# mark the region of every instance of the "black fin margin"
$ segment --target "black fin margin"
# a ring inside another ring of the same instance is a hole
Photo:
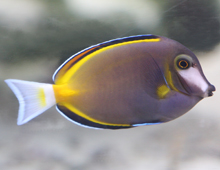
[[[98,44],[98,46],[102,47],[100,48],[105,47],[110,45],[119,44],[125,42],[140,40],[151,39],[156,39],[160,37],[158,36],[149,34],[147,35],[141,35],[131,36],[125,37],[114,39]]]
[[[79,116],[64,106],[57,104],[56,106],[59,111],[68,119],[71,121],[71,119],[74,123],[76,122],[80,125],[89,127],[93,128],[108,129],[116,130],[117,129],[123,129],[130,128],[134,127],[132,125],[130,126],[119,126],[115,125],[117,126],[105,125],[99,124],[88,120],[80,116]]]
[[[111,45],[118,44],[125,42],[132,41],[148,39],[154,39],[159,38],[158,36],[149,34],[150,35],[142,35],[132,36],[120,38],[114,39],[101,43],[95,45],[85,49],[73,56],[74,57],[78,56],[79,55],[84,52],[89,51],[83,55],[71,65],[70,65],[68,69],[70,68],[76,63],[88,55],[100,49]],[[91,49],[93,50],[90,50]]]

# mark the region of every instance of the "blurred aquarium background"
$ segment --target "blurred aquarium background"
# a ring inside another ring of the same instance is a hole
[[[0,169],[15,170],[133,170],[220,170],[220,116],[219,112],[220,98],[219,88],[220,84],[220,0],[169,0],[163,1],[155,0],[22,0],[0,0]],[[200,61],[207,78],[217,89],[213,97],[204,99],[189,112],[176,120],[160,125],[146,126],[123,130],[96,130],[80,127],[68,121],[57,112],[54,107],[39,116],[25,125],[17,126],[18,102],[11,90],[5,84],[4,80],[10,78],[41,82],[52,83],[52,74],[61,63],[75,53],[89,46],[111,39],[138,34],[153,34],[165,36],[178,41],[186,46],[196,54]]]

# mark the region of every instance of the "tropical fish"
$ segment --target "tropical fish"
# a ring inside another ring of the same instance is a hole
[[[20,104],[17,124],[21,125],[29,121],[54,105],[61,114],[69,120],[85,127],[114,129],[127,128],[145,125],[156,124],[170,121],[182,115],[188,111],[202,99],[212,95],[216,88],[209,83],[204,75],[197,57],[187,48],[181,44],[173,40],[161,36],[151,35],[139,35],[115,39],[92,46],[81,51],[72,56],[63,63],[55,72],[53,76],[54,84],[49,84],[18,80],[11,79],[5,80],[8,85],[15,94]]]

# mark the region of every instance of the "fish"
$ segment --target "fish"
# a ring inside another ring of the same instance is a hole
[[[158,124],[171,121],[181,116],[190,110],[200,101],[206,97],[212,96],[215,88],[206,78],[203,72],[199,61],[193,52],[183,45],[176,41],[165,37],[150,34],[125,37],[111,40],[95,45],[89,47],[75,54],[65,61],[55,72],[53,76],[53,80],[54,84],[42,83],[12,79],[5,80],[19,101],[19,107],[17,123],[19,125],[25,124],[51,107],[55,105],[59,113],[72,122],[82,126],[97,129],[119,129],[137,127],[137,126]]]

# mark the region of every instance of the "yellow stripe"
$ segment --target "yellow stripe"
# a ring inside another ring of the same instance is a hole
[[[131,44],[137,43],[150,42],[159,42],[160,40],[160,38],[156,38],[154,39],[135,40],[133,41],[123,42],[118,44],[114,44],[106,47],[101,48],[101,49],[94,52],[85,57],[78,62],[71,68],[66,72],[61,79],[56,81],[56,85],[57,84],[67,83],[73,75],[82,65],[93,57],[102,52],[106,50],[121,46]]]
[[[53,85],[53,88],[56,100],[56,103],[58,103],[66,101],[72,96],[74,96],[78,95],[84,91],[80,90],[82,91],[76,90],[74,90],[69,87],[68,84],[64,84],[62,85]]]
[[[167,86],[167,85],[164,84],[164,85],[158,87],[157,92],[158,97],[161,99],[162,99],[168,94],[170,90]]]
[[[59,103],[59,105],[62,105],[70,110],[79,116],[85,118],[85,119],[98,124],[110,126],[118,126],[129,127],[132,125],[128,124],[118,124],[108,123],[100,121],[97,120],[90,117],[74,107],[70,104],[66,103]]]
[[[175,86],[173,82],[172,75],[171,71],[169,69],[169,65],[167,64],[166,66],[165,77],[169,86],[170,86],[170,88],[178,92],[179,92],[179,91]]]
[[[40,88],[38,92],[38,97],[40,101],[40,105],[43,107],[47,106],[46,105],[46,100],[45,93],[43,88]]]

